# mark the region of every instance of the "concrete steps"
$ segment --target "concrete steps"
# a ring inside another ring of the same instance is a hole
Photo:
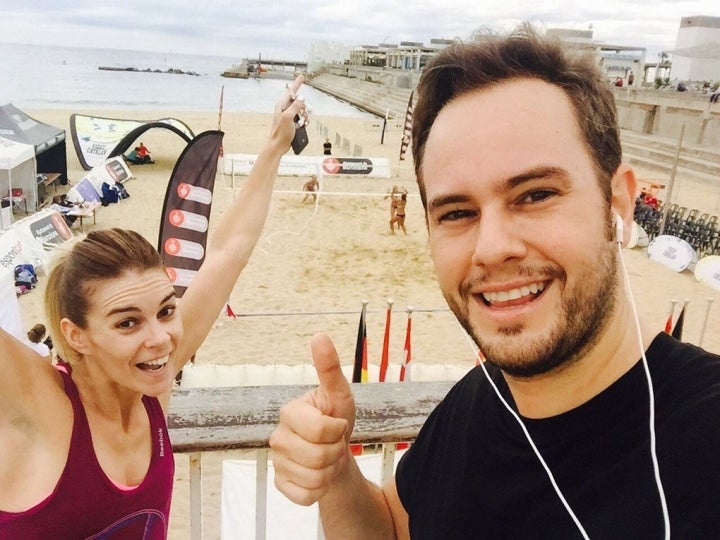
[[[676,153],[677,142],[669,139],[623,130],[621,136],[624,160],[634,165],[642,166],[667,173],[672,171]],[[677,175],[686,176],[691,176],[699,180],[720,184],[720,149],[683,144],[677,159]]]
[[[341,99],[380,117],[384,117],[387,111],[390,118],[396,119],[404,117],[410,93],[410,90],[399,89],[375,83],[329,74],[320,74],[310,79],[307,83],[317,89]]]

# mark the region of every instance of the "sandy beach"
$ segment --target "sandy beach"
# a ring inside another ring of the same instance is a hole
[[[390,362],[402,361],[407,307],[413,306],[413,361],[428,363],[451,363],[473,367],[475,353],[447,308],[435,280],[427,246],[424,217],[414,181],[411,156],[405,162],[398,162],[401,132],[389,131],[380,145],[380,129],[368,120],[317,116],[312,121],[327,128],[332,142],[337,133],[363,148],[363,156],[390,158],[394,176],[388,179],[321,177],[321,193],[317,205],[302,201],[301,188],[307,177],[279,177],[264,233],[228,302],[237,318],[220,315],[213,330],[197,354],[196,363],[296,364],[309,361],[309,338],[317,331],[326,331],[334,338],[344,364],[352,362],[361,302],[368,301],[368,337],[370,362],[380,360],[388,297],[394,301],[390,346]],[[709,300],[713,299],[702,345],[707,349],[720,354],[720,293],[697,282],[691,272],[677,273],[649,259],[642,249],[623,250],[640,317],[652,328],[661,331],[667,319],[671,300],[688,301],[684,327],[684,341],[699,344]],[[156,245],[164,194],[173,167],[185,144],[179,137],[167,130],[152,130],[141,137],[157,163],[132,167],[135,178],[124,184],[131,198],[99,209],[94,225],[86,220],[84,229],[122,227],[137,229]],[[68,176],[73,184],[85,176],[70,141],[69,117],[72,112],[148,120],[171,116],[185,121],[196,133],[217,128],[218,119],[215,113],[27,110],[32,117],[67,130]],[[225,113],[222,119],[225,154],[258,152],[270,126],[269,114]],[[219,538],[220,522],[219,497],[222,453],[203,457],[205,538]],[[719,187],[687,178],[677,178],[673,201],[712,214],[720,215]],[[186,456],[178,456],[170,539],[189,539],[188,469]],[[406,223],[408,234],[389,233],[389,202],[384,196],[392,184],[403,184],[410,192]],[[220,166],[216,182],[211,227],[225,211],[244,178],[224,175]],[[26,329],[43,320],[42,299],[44,285],[42,278],[36,290],[19,298]],[[308,130],[311,142],[303,155],[321,155],[324,136],[311,124]],[[637,169],[640,179],[661,184],[668,182],[662,173]]]

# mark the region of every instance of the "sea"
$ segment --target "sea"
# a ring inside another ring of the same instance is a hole
[[[87,48],[0,43],[0,104],[11,103],[21,109],[67,109],[71,111],[119,110],[218,111],[222,91],[224,112],[271,112],[287,81],[274,79],[234,79],[221,77],[221,73],[242,61],[241,57],[195,55],[102,48]],[[373,119],[375,116],[306,85],[300,90],[315,114],[322,115]],[[100,66],[120,68],[135,67],[139,72],[99,70]],[[198,75],[166,73],[170,68]]]

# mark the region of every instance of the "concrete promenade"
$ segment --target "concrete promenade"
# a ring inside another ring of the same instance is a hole
[[[677,162],[677,173],[710,182],[720,182],[720,103],[710,103],[707,95],[665,90],[644,89],[614,89],[622,133],[624,157],[631,163],[669,173],[674,166],[679,138],[684,125],[682,145]],[[365,72],[351,66],[344,71],[345,75],[323,72],[308,76],[307,84],[374,114],[380,117],[387,115],[390,120],[403,121],[412,89],[394,86],[393,81],[409,82],[404,79],[391,76],[388,71],[375,68]]]

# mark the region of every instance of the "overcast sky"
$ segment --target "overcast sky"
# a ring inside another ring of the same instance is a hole
[[[347,46],[412,41],[427,43],[433,38],[467,38],[481,26],[504,32],[525,19],[546,28],[594,29],[594,40],[610,44],[648,47],[648,61],[656,60],[659,51],[674,48],[681,17],[697,15],[720,16],[720,3],[716,0],[325,0],[195,0],[126,0],[121,2],[101,0],[0,0],[0,41],[49,45],[100,47],[244,57],[282,57],[288,59],[305,59],[312,43],[320,41],[341,43]]]

